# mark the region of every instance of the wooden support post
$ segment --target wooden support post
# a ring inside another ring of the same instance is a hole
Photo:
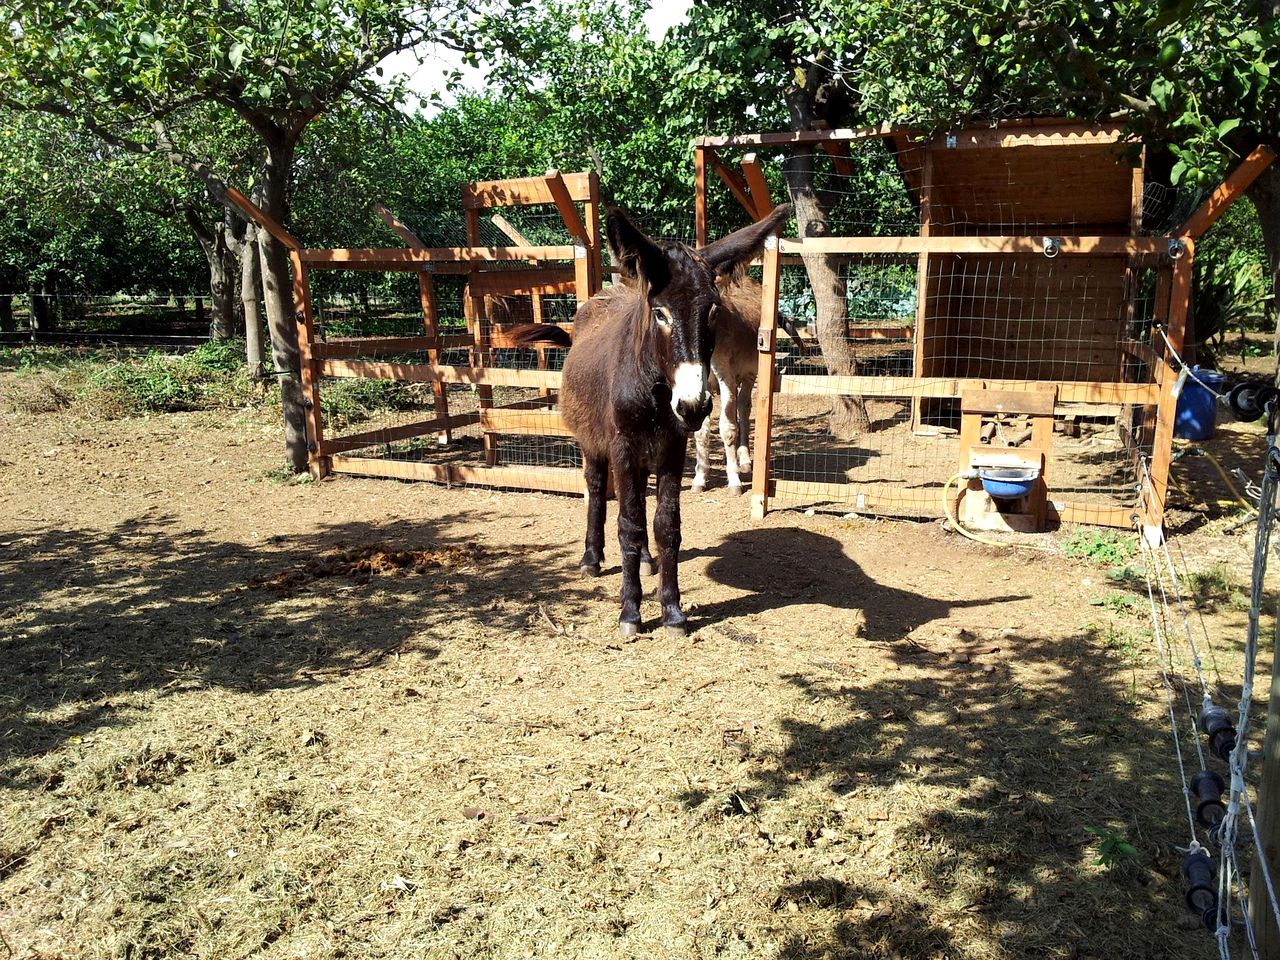
[[[488,320],[484,297],[475,292],[474,283],[477,275],[474,269],[468,273],[468,280],[463,295],[464,314],[472,336],[472,364],[475,368],[488,366],[487,345]],[[467,241],[470,246],[480,246],[479,211],[478,207],[466,207],[465,220]],[[496,437],[487,431],[483,435],[483,445],[486,464],[491,467],[497,464],[498,455]],[[493,401],[493,387],[488,385],[481,385],[476,388],[480,410],[490,409]]]
[[[1280,620],[1273,638],[1272,669],[1258,795],[1256,830],[1262,853],[1274,877],[1280,862]],[[1280,922],[1271,909],[1266,883],[1255,853],[1255,861],[1250,873],[1249,888],[1250,898],[1249,905],[1259,956],[1264,960],[1280,960]]]
[[[419,274],[420,298],[425,332],[432,344],[427,351],[429,362],[434,366],[440,365],[442,361],[439,337],[439,319],[433,278],[431,274],[424,271]],[[447,422],[449,414],[448,409],[447,386],[443,382],[435,381],[432,385],[437,417]],[[451,441],[451,431],[447,426],[438,437],[440,445],[448,445]]]
[[[730,190],[741,205],[754,220],[760,219],[748,192],[746,184],[740,175],[721,160],[715,151],[708,148],[706,152],[707,158],[721,179]]]
[[[781,264],[778,237],[771,236],[766,240],[763,261],[761,319],[758,334],[758,365],[755,417],[756,424],[752,472],[751,518],[762,521],[768,510],[771,454],[773,401],[777,386],[776,353]]]
[[[315,340],[313,309],[307,268],[301,262],[297,248],[289,252],[293,270],[293,296],[297,329],[300,378],[302,388],[310,472],[315,480],[323,479],[329,472],[329,460],[322,455],[323,425],[317,361],[312,353]]]
[[[854,176],[855,172],[851,162],[851,153],[848,141],[822,141],[818,146],[831,157],[836,170],[839,175],[849,177]]]
[[[530,242],[522,233],[501,214],[494,214],[491,218],[491,222],[510,239],[520,246],[529,246]],[[544,315],[542,295],[541,291],[535,289],[530,292],[532,323],[539,324],[544,322]],[[538,368],[546,371],[548,364],[545,346],[535,344],[532,348],[536,351],[538,358]],[[539,392],[539,396],[544,398],[552,396],[552,391],[543,387]],[[537,260],[529,260],[531,264],[536,264]]]
[[[707,245],[708,239],[706,177],[706,148],[700,145],[696,145],[694,153],[695,171],[695,242],[698,247],[703,247]]]
[[[265,230],[274,238],[292,252],[301,250],[301,244],[280,224],[266,215],[262,210],[235,188],[227,188],[226,197],[236,205],[246,217]]]
[[[1168,488],[1168,480],[1172,457],[1172,443],[1177,401],[1171,391],[1178,375],[1173,366],[1174,360],[1165,349],[1163,353],[1152,456],[1143,518],[1144,534],[1151,542],[1158,543],[1163,536],[1162,528]],[[1186,238],[1184,255],[1173,263],[1166,334],[1173,349],[1181,354],[1184,348],[1186,325],[1190,297],[1195,241]]]
[[[918,253],[917,308],[913,348],[913,376],[918,379],[927,376],[924,351],[929,307],[928,299],[929,285],[929,254],[925,251]],[[932,227],[933,151],[926,147],[923,152],[920,194],[921,237],[930,237]],[[912,401],[912,419],[911,428],[914,433],[922,430],[923,398],[916,396]]]
[[[408,248],[420,250],[424,250],[428,248],[410,228],[401,221],[384,205],[380,203],[374,203],[373,209],[389,228],[399,236]]]
[[[741,164],[744,176],[756,214],[756,220],[764,219],[773,211],[774,207],[758,158],[755,153],[749,153],[743,157]]]
[[[560,171],[552,169],[545,174],[546,183],[566,229],[577,245],[586,246],[590,244],[590,239],[587,234],[586,228]]]

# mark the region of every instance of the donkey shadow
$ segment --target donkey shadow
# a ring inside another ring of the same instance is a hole
[[[823,534],[799,528],[771,527],[737,531],[712,548],[682,551],[682,560],[711,557],[704,576],[722,586],[746,592],[742,595],[698,605],[691,618],[693,628],[790,607],[818,603],[837,609],[861,611],[865,620],[864,635],[868,640],[897,640],[923,624],[948,617],[954,610],[1030,599],[1028,595],[1005,595],[974,599],[950,599],[930,596],[878,583],[844,552],[842,542]]]

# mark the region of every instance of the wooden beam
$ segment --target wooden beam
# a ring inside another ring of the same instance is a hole
[[[696,140],[694,144],[708,148],[763,146],[863,140],[868,139],[879,139],[911,132],[909,128],[884,124],[870,127],[754,134],[703,137]]]
[[[427,336],[349,338],[316,342],[312,348],[312,354],[317,359],[343,359],[356,358],[380,354],[411,353],[430,350],[435,344],[434,338]]]
[[[532,177],[470,183],[462,187],[462,207],[468,209],[533,205],[554,202],[546,177]],[[592,172],[564,174],[563,180],[571,199],[576,202],[584,202],[591,199],[592,187],[591,182]]]
[[[313,355],[313,346],[316,341],[313,307],[310,289],[309,273],[301,261],[298,249],[292,249],[290,253],[293,276],[293,299],[297,329],[299,372],[304,405],[304,421],[307,437],[308,457],[311,475],[319,481],[328,473],[328,464],[321,451],[323,440],[323,425],[318,368],[323,364]]]
[[[473,274],[471,280],[472,293],[479,295],[530,295],[535,293],[570,294],[575,292],[575,269],[568,266],[544,266],[525,269],[483,271]]]
[[[426,246],[410,228],[401,221],[384,205],[380,203],[373,203],[373,209],[389,228],[401,238],[407,247],[419,250],[426,250]]]
[[[416,461],[353,457],[336,455],[332,457],[333,472],[339,473],[443,483],[578,494],[585,493],[585,482],[581,470],[567,467],[535,467],[513,466],[486,467],[457,464],[440,464]]]
[[[351,360],[324,360],[319,363],[321,376],[375,378],[413,382],[429,382],[458,383],[482,386],[498,386],[544,388],[560,388],[562,375],[559,371],[526,370],[488,367],[464,367]]]
[[[297,251],[302,249],[301,244],[280,224],[266,215],[261,209],[237,189],[228,187],[226,191],[226,197],[241,210],[244,215],[266,231],[273,237],[291,251]]]
[[[1275,150],[1266,145],[1259,145],[1237,166],[1175,233],[1198,240],[1254,182],[1276,158]]]
[[[705,151],[713,168],[741,205],[755,221],[761,218],[757,214],[745,183],[739,174],[725,164],[714,150],[709,149]]]
[[[565,424],[558,410],[538,409],[539,410],[494,408],[480,411],[480,422],[483,430],[503,434],[520,434],[527,435],[573,437],[572,433]]]
[[[551,169],[545,175],[546,184],[568,233],[581,246],[589,246],[590,242],[585,226],[560,171]]]
[[[1085,125],[1065,123],[1045,126],[963,130],[938,136],[928,143],[929,147],[941,150],[995,149],[1025,147],[1047,147],[1081,145],[1110,145],[1126,139],[1124,125]]]
[[[1056,388],[1060,403],[1112,404],[1117,403],[1144,404],[1156,402],[1159,390],[1156,384],[1143,384],[1085,381],[1007,381],[990,379],[812,375],[783,374],[778,377],[778,392],[786,394],[811,395],[841,395],[904,399],[918,397],[943,398],[958,398],[962,390],[978,388],[1031,391]]]
[[[775,206],[771,199],[768,186],[765,180],[760,163],[755,153],[748,153],[743,158],[741,162],[744,177],[756,215],[757,220],[763,219],[771,213]]]
[[[820,142],[819,147],[831,158],[837,173],[845,177],[854,176],[854,169],[851,163],[851,152],[847,141],[828,141]]]
[[[782,253],[787,254],[911,254],[926,253],[948,254],[1044,254],[1044,236],[933,236],[874,237],[832,237],[782,240]],[[1168,249],[1168,237],[1100,236],[1061,237],[1060,255],[1132,256],[1163,254]]]
[[[1165,355],[1157,397],[1156,425],[1148,477],[1150,481],[1146,509],[1143,521],[1149,535],[1161,534],[1167,494],[1169,472],[1172,461],[1172,444],[1177,402],[1172,389],[1176,380],[1172,355]],[[1181,354],[1184,348],[1192,279],[1195,242],[1187,237],[1185,254],[1173,263],[1166,334],[1173,349]]]
[[[412,438],[438,431],[442,432],[477,423],[481,419],[479,410],[445,417],[436,416],[431,419],[328,439],[321,444],[322,455],[332,455],[379,444],[384,444]]]
[[[490,219],[495,226],[518,246],[533,246],[522,233],[504,217],[500,214],[494,214]]]
[[[575,247],[569,245],[526,247],[482,247],[478,246],[416,249],[397,248],[307,249],[299,250],[301,262],[315,269],[352,269],[362,265],[367,268],[386,270],[414,270],[424,263],[447,262],[469,263],[528,260],[573,260]]]
[[[765,242],[761,300],[761,318],[757,336],[757,387],[755,405],[756,433],[753,456],[750,512],[753,519],[762,520],[768,511],[770,463],[772,444],[773,412],[773,399],[777,377],[776,352],[781,269],[778,238],[771,236]]]

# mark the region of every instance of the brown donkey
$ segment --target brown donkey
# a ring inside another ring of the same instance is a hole
[[[646,236],[619,211],[610,210],[606,223],[607,240],[624,280],[597,295],[577,310],[571,343],[562,329],[529,324],[513,334],[525,342],[544,340],[570,346],[564,366],[559,408],[583,452],[587,495],[587,529],[581,571],[598,576],[603,559],[607,477],[611,467],[619,511],[618,528],[622,565],[620,630],[624,636],[634,636],[640,627],[641,565],[650,576],[655,568],[648,548],[645,497],[649,473],[657,476],[657,503],[653,521],[663,625],[676,636],[685,634],[688,622],[681,609],[677,572],[680,531],[679,497],[689,434],[697,430],[710,412],[709,365],[715,345],[716,314],[722,301],[716,279],[728,276],[754,258],[791,212],[785,205],[765,219],[698,250],[679,243],[657,243]]]

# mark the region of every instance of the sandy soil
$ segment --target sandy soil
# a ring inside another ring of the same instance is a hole
[[[294,485],[266,478],[280,458],[276,427],[261,413],[176,415],[107,423],[73,414],[0,415],[0,934],[12,957],[780,957],[1211,957],[1212,939],[1189,922],[1168,844],[1186,842],[1167,727],[1143,607],[1119,604],[1103,568],[1053,554],[1016,553],[969,543],[931,523],[841,520],[780,511],[757,526],[723,489],[685,496],[682,586],[695,633],[677,642],[658,632],[625,644],[616,637],[617,549],[600,581],[579,580],[580,499],[346,478]],[[1180,542],[1193,567],[1223,560],[1242,579],[1245,537],[1196,520]],[[1226,691],[1238,675],[1240,612],[1223,603],[1207,612]],[[1111,868],[1097,864],[1099,839],[1088,827],[1125,836],[1138,851]],[[1246,464],[1258,438],[1244,430],[1230,448]],[[1188,463],[1189,505],[1209,476]],[[361,547],[365,566],[329,553]],[[421,562],[395,562],[396,551],[423,551]]]

